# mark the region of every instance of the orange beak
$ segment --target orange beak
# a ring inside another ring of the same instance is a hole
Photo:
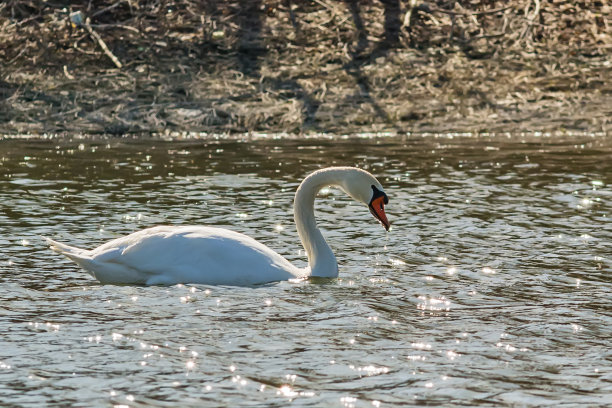
[[[385,200],[386,196],[375,197],[370,203],[369,206],[370,211],[382,224],[387,231],[389,230],[390,224],[386,216],[384,209]]]

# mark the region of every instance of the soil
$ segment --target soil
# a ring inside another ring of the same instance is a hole
[[[523,0],[420,1],[416,0],[316,0],[312,1],[278,0],[211,1],[177,0],[32,1],[10,0],[0,3],[0,134],[46,134],[69,133],[105,134],[189,132],[225,133],[240,132],[336,133],[483,132],[610,132],[612,128],[612,8],[607,1]]]

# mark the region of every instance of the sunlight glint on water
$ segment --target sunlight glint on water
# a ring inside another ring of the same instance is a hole
[[[154,140],[5,140],[1,142],[0,302],[0,395],[4,404],[36,407],[52,401],[85,406],[255,406],[270,405],[368,407],[419,405],[542,405],[605,406],[612,394],[610,357],[612,317],[610,312],[612,233],[611,222],[612,142],[603,137],[430,137],[285,140],[195,140],[178,142]],[[388,235],[364,209],[333,188],[321,192],[317,207],[318,222],[341,263],[338,281],[294,281],[249,288],[180,285],[169,287],[102,286],[69,261],[47,250],[39,237],[45,235],[86,248],[144,227],[161,224],[206,224],[231,228],[253,236],[301,267],[306,263],[292,220],[292,197],[305,174],[328,165],[356,165],[375,173],[389,194],[388,216],[393,226]]]

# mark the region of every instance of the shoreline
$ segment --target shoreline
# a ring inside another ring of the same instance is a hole
[[[8,9],[0,10],[5,23],[0,30],[0,40],[6,44],[0,55],[6,62],[0,81],[0,134],[164,134],[168,132],[203,132],[219,134],[284,133],[303,135],[322,133],[429,133],[612,132],[612,64],[609,59],[612,36],[604,21],[611,7],[584,0],[570,7],[545,4],[537,13],[516,0],[499,9],[484,1],[469,8],[436,9],[433,2],[422,1],[412,8],[398,1],[396,8],[388,8],[392,2],[321,2],[299,6],[287,1],[252,1],[246,7],[234,2],[185,2],[185,7],[166,13],[146,8],[148,3],[138,2],[131,10],[127,4],[101,1],[92,8],[55,9],[48,5],[16,18],[7,18]]]

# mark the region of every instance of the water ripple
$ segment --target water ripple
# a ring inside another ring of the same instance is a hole
[[[156,140],[2,140],[0,187],[0,331],[0,396],[10,406],[72,405],[87,406],[333,406],[340,407],[518,405],[605,406],[611,393],[612,312],[610,308],[612,232],[610,228],[612,168],[610,139],[580,136],[556,140],[517,138],[384,138],[328,139],[164,141]],[[84,248],[156,224],[203,224],[225,226],[254,236],[302,267],[305,261],[292,220],[291,198],[301,178],[310,171],[327,165],[356,165],[374,171],[390,194],[389,217],[394,227],[387,236],[362,208],[334,190],[324,191],[316,206],[320,224],[340,261],[340,278],[278,283],[249,288],[179,285],[171,287],[104,286],[46,248],[39,236],[53,236]]]

